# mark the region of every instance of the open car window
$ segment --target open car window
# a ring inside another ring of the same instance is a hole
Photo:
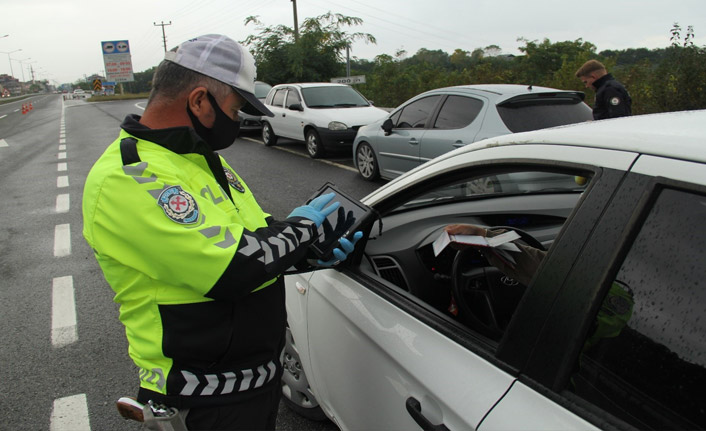
[[[434,249],[433,244],[449,224],[470,224],[485,228],[514,229],[523,234],[522,244],[528,244],[540,250],[549,248],[580,201],[582,194],[590,185],[590,175],[584,171],[561,169],[554,167],[510,168],[506,166],[492,170],[468,170],[466,175],[459,173],[451,174],[446,182],[437,182],[433,185],[421,185],[410,188],[405,199],[397,200],[394,207],[385,209],[382,215],[382,228],[378,225],[373,227],[370,239],[366,245],[362,271],[395,289],[402,289],[439,313],[462,324],[481,336],[498,341],[512,319],[514,312],[527,287],[498,269],[488,257],[486,250],[472,248],[459,259],[460,247],[448,246],[438,253]]]

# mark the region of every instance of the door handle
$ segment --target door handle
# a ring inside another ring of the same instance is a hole
[[[416,145],[418,144],[418,140],[415,138],[413,138],[408,141],[408,143],[411,145]]]
[[[452,145],[457,148],[467,145],[465,144],[461,141],[459,141],[461,140],[457,141]]]
[[[431,423],[422,413],[421,408],[421,404],[418,400],[413,397],[409,397],[406,401],[406,408],[408,412],[419,426],[425,431],[450,431],[443,423],[436,425]]]

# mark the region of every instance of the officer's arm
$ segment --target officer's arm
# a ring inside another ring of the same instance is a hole
[[[631,115],[630,114],[629,108],[625,93],[619,89],[614,87],[609,87],[605,89],[605,105],[609,114],[606,118],[614,118]]]
[[[243,230],[239,242],[232,259],[222,275],[205,296],[216,299],[234,299],[246,295],[265,283],[281,275],[289,268],[302,261],[306,254],[309,245],[318,234],[317,228],[310,220],[298,217],[292,217],[283,222],[278,222],[268,218],[268,226],[253,231]]]

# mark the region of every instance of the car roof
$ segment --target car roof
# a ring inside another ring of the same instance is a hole
[[[327,82],[309,82],[305,83],[293,83],[279,84],[274,87],[295,86],[301,88],[321,87],[324,86],[331,86],[348,87],[348,85],[344,84],[333,83]]]
[[[444,94],[451,92],[469,93],[475,95],[484,96],[498,105],[508,100],[516,97],[523,100],[527,98],[534,100],[531,96],[535,94],[552,93],[560,93],[574,99],[579,102],[585,98],[584,92],[572,90],[564,90],[547,87],[515,84],[479,84],[475,85],[462,85],[439,88],[427,91],[415,97],[430,95],[439,93]]]
[[[706,163],[706,125],[706,110],[697,110],[643,115],[587,122],[527,132],[499,136],[474,143],[439,157],[444,158],[448,155],[468,152],[490,147],[529,144],[554,144],[620,150],[665,157]]]

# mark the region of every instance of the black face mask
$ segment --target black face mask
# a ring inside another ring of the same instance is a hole
[[[207,96],[215,112],[215,120],[212,128],[205,127],[193,113],[190,109],[187,102],[186,110],[192,122],[194,128],[196,132],[210,147],[214,151],[220,150],[229,147],[234,142],[238,135],[240,126],[240,121],[234,121],[222,111],[214,97],[207,91]]]

